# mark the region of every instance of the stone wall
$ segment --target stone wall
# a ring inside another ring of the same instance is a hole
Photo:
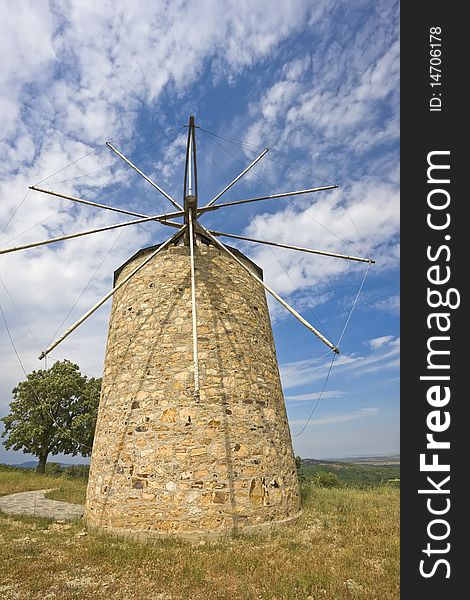
[[[230,258],[213,246],[198,243],[196,251],[199,362],[201,391],[199,400],[193,393],[193,376],[189,250],[186,246],[173,246],[162,251],[115,294],[111,313],[100,406],[93,450],[85,516],[89,525],[113,531],[155,534],[196,535],[258,529],[296,518],[300,512],[298,482],[264,289]],[[127,263],[117,275],[118,282],[149,254],[144,251]]]

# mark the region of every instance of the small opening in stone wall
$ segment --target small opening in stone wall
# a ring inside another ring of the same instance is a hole
[[[186,426],[191,425],[191,417],[192,416],[188,415],[188,418],[186,423],[185,424]]]
[[[132,311],[133,309],[133,307],[128,307],[128,311]]]
[[[137,401],[133,401],[131,407],[131,409],[136,409],[140,407],[140,403]]]

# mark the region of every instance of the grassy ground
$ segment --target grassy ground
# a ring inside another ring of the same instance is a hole
[[[41,599],[114,600],[139,599],[166,600],[250,600],[255,599],[278,600],[301,599],[349,600],[354,597],[369,600],[396,600],[399,596],[399,491],[386,486],[366,489],[344,488],[323,489],[304,484],[304,514],[296,525],[266,537],[253,536],[228,539],[223,542],[192,545],[183,542],[167,541],[144,545],[102,536],[86,531],[83,523],[63,524],[37,519],[0,515],[0,597],[4,600]],[[4,474],[0,473],[0,495],[18,490],[10,480],[3,486]],[[50,485],[37,485],[32,475],[25,478],[25,489],[36,489]],[[77,487],[76,498],[68,487],[69,501],[78,501],[82,492]]]

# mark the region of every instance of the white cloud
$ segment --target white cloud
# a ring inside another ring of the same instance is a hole
[[[287,79],[288,80],[280,81],[273,85],[265,96],[261,108],[261,112],[264,118],[268,121],[275,121],[286,105],[291,103],[301,88],[300,84],[298,82]]]
[[[341,176],[352,155],[357,157],[373,151],[377,146],[396,143],[398,139],[399,43],[396,38],[396,5],[379,2],[375,9],[361,14],[362,24],[357,28],[335,30],[335,35],[323,29],[325,22],[315,22],[315,28],[320,28],[317,47],[303,57],[292,62],[292,67],[282,70],[278,80],[253,103],[251,109],[252,121],[246,135],[246,140],[255,139],[270,140],[270,144],[283,148],[286,154],[293,149],[310,148],[312,162],[317,165],[319,156],[325,161],[329,175],[326,179]],[[353,18],[355,11],[361,11],[360,5],[353,7],[340,2],[328,5],[331,12],[347,9]],[[292,89],[292,71],[296,74],[295,94],[286,92]],[[349,169],[344,175],[350,177],[355,173]],[[277,100],[272,111],[272,96]],[[332,157],[331,152],[334,145],[336,151]],[[382,18],[376,19],[379,12]],[[274,112],[277,120],[272,118]]]
[[[292,81],[297,82],[308,70],[311,66],[311,57],[308,55],[301,58],[297,58],[287,63],[283,67],[282,72],[286,79]]]
[[[359,420],[377,415],[379,413],[379,409],[375,407],[370,407],[366,408],[362,408],[348,413],[334,414],[328,415],[315,419],[311,419],[309,422],[308,427],[322,425],[327,425]],[[306,419],[295,419],[290,422],[292,426],[301,426],[306,423]]]
[[[0,12],[2,27],[2,35],[0,39],[0,52],[2,59],[0,66],[0,125],[4,139],[16,132],[21,116],[22,100],[21,95],[24,82],[40,80],[47,75],[51,64],[57,57],[53,47],[53,35],[56,24],[56,20],[51,12],[45,8],[44,2],[40,3],[31,0],[27,0],[19,4],[3,3]]]
[[[398,367],[398,359],[400,352],[400,338],[390,337],[390,339],[377,346],[369,343],[371,350],[369,354],[363,356],[355,354],[351,355],[341,354],[335,361],[332,372],[335,376],[345,374],[356,377],[368,372],[372,372],[378,370],[393,369]],[[331,356],[300,360],[280,365],[281,378],[284,389],[291,389],[325,379],[331,359]]]
[[[393,340],[395,339],[395,336],[391,335],[385,335],[387,336],[382,336],[369,340],[369,342],[368,343],[372,350],[375,350],[383,346],[388,344]]]
[[[314,392],[302,394],[294,395],[287,395],[285,399],[289,406],[296,406],[300,405],[305,402],[317,400],[321,398],[322,400],[327,399],[339,398],[345,395],[345,392],[340,390],[327,390],[323,392]]]
[[[394,294],[376,303],[375,307],[381,310],[392,313],[398,313],[400,309],[400,297],[398,294]]]

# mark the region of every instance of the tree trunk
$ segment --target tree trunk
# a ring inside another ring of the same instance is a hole
[[[48,455],[48,453],[43,454],[39,455],[39,462],[37,466],[36,471],[38,474],[44,474]]]

